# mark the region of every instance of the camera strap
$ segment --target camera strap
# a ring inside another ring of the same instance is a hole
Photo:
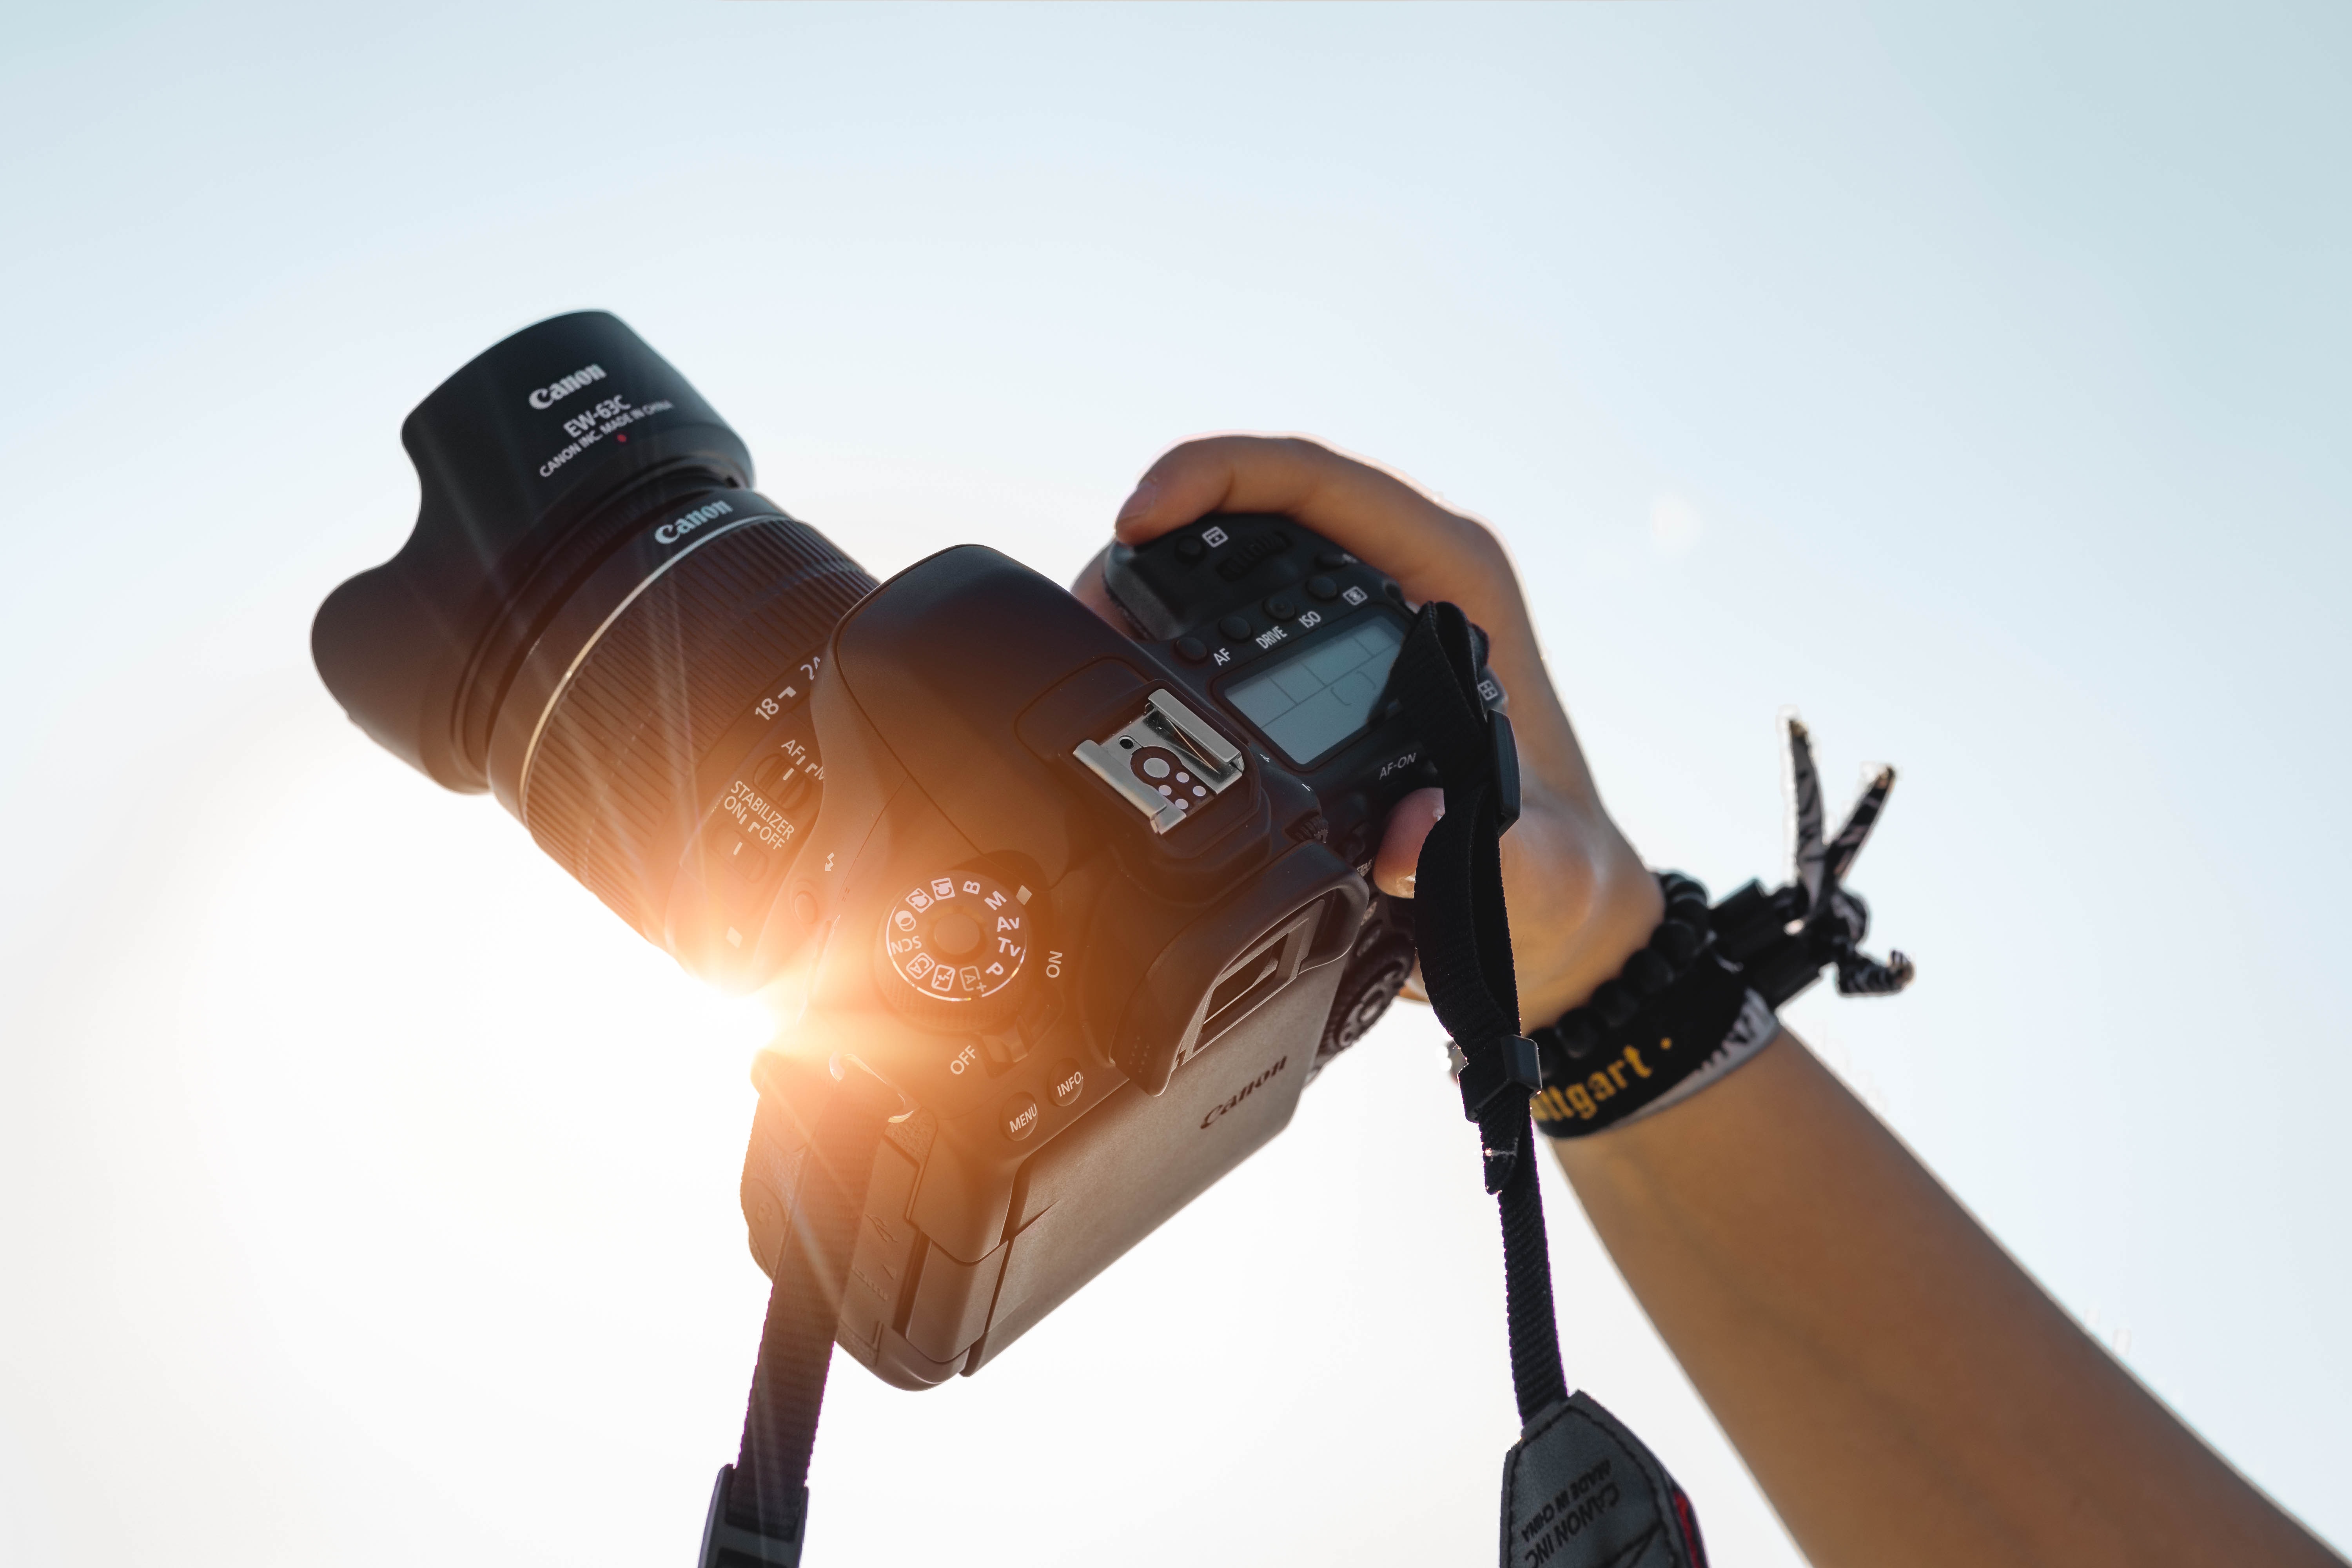
[[[793,1152],[761,1174],[784,1205],[780,1241],[768,1263],[772,1284],[738,1458],[718,1473],[706,1519],[699,1568],[798,1568],[809,1508],[807,1477],[847,1272],[854,1252],[875,1153],[888,1119],[903,1107],[899,1096],[853,1062],[837,1059],[830,1066],[833,1082],[791,1096],[762,1094],[762,1114],[792,1116],[796,1105],[813,1110],[814,1121],[766,1146],[788,1145]]]
[[[1478,635],[1458,606],[1440,602],[1423,605],[1399,653],[1389,689],[1403,704],[1441,777],[1446,808],[1423,846],[1416,871],[1415,925],[1424,991],[1464,1060],[1459,1080],[1465,1115],[1479,1127],[1486,1191],[1497,1198],[1503,1242],[1509,1352],[1522,1436],[1505,1457],[1500,1541],[1502,1568],[1706,1568],[1696,1517],[1686,1496],[1637,1437],[1588,1395],[1568,1390],[1560,1354],[1528,1101],[1543,1083],[1538,1046],[1521,1033],[1501,868],[1500,838],[1519,815],[1518,772],[1510,725],[1480,688]]]

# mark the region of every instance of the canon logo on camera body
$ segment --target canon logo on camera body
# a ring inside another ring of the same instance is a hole
[[[592,363],[551,384],[531,392],[528,398],[530,407],[539,410],[548,409],[557,402],[589,384],[605,378],[605,374],[598,363]]]
[[[688,512],[677,519],[656,529],[654,536],[658,542],[665,545],[671,544],[716,518],[732,513],[733,508],[724,500],[716,500]]]
[[[1202,1131],[1208,1130],[1217,1119],[1235,1110],[1255,1092],[1284,1071],[1287,1065],[1286,1054],[1267,1068],[1256,1078],[1245,1085],[1227,1100],[1212,1108],[1201,1120],[1200,1126]]]

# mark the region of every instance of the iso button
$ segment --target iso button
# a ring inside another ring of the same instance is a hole
[[[1040,1107],[1034,1098],[1025,1093],[1016,1093],[1003,1102],[998,1112],[1000,1127],[1008,1140],[1017,1142],[1025,1142],[1034,1134],[1042,1116]]]

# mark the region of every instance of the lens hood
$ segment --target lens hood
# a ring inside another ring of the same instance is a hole
[[[589,310],[547,320],[508,337],[449,377],[409,415],[401,432],[423,491],[416,528],[392,561],[349,579],[330,595],[314,621],[311,648],[321,677],[354,722],[378,742],[449,788],[475,793],[487,787],[486,750],[498,704],[513,672],[572,587],[622,543],[645,511],[698,489],[750,487],[754,468],[746,446],[679,374],[613,314]]]

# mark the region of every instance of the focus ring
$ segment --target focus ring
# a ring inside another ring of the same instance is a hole
[[[875,585],[871,578],[814,530],[784,518],[751,521],[712,539],[648,584],[604,629],[551,701],[528,763],[525,824],[546,852],[639,930],[659,942],[664,904],[680,852],[707,804],[695,797],[695,771],[704,753],[793,662],[824,644],[845,611]]]

